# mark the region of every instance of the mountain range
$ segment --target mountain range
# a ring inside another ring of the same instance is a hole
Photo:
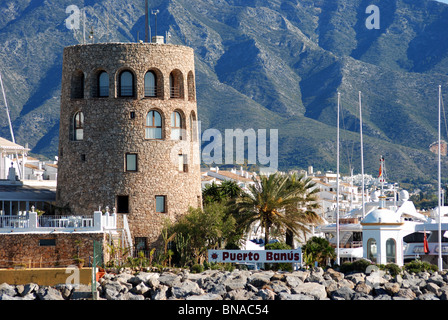
[[[448,84],[448,5],[428,0],[149,0],[150,8],[159,11],[157,18],[158,35],[170,34],[169,43],[191,46],[195,50],[196,80],[198,112],[202,130],[213,127],[224,133],[224,129],[278,129],[278,161],[280,170],[307,168],[310,164],[317,170],[336,170],[337,95],[341,94],[341,173],[348,174],[353,169],[355,174],[360,172],[360,130],[359,91],[361,95],[365,173],[377,174],[381,155],[385,158],[388,178],[397,181],[433,181],[437,176],[437,156],[429,151],[429,146],[438,138],[438,86]],[[8,100],[16,141],[21,144],[28,143],[34,156],[52,158],[57,155],[59,126],[60,90],[63,48],[83,41],[83,28],[68,30],[65,20],[71,15],[67,8],[74,5],[86,14],[87,36],[93,29],[93,42],[135,42],[144,38],[145,1],[116,0],[1,0],[0,5],[0,68]],[[11,139],[5,111],[0,112],[0,136]],[[151,33],[155,30],[155,15],[150,15]],[[445,117],[442,122],[442,136],[447,137]],[[443,157],[443,170],[448,169],[447,159]],[[373,21],[379,24],[377,29],[367,24]],[[371,5],[376,6],[377,11],[368,10]]]

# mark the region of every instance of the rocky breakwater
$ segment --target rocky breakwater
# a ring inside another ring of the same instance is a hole
[[[331,269],[325,271],[321,268],[314,268],[310,270],[287,272],[261,271],[247,271],[235,270],[231,272],[211,270],[196,274],[183,270],[178,272],[172,271],[159,273],[155,272],[140,272],[136,274],[129,272],[123,272],[119,274],[106,274],[98,283],[98,299],[113,300],[271,300],[448,300],[448,274],[435,272],[431,273],[421,271],[417,274],[405,272],[394,277],[380,272],[374,272],[368,275],[361,273],[344,274]],[[0,300],[68,300],[91,299],[90,286],[77,286],[63,284],[53,287],[39,286],[35,284],[19,285],[10,285],[5,283],[0,285]]]

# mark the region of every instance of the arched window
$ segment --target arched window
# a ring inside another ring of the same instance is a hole
[[[162,118],[159,112],[155,111],[156,110],[151,110],[147,115],[146,119],[145,136],[146,139],[162,139]]]
[[[109,95],[109,76],[107,72],[103,71],[101,71],[98,76],[98,97],[108,97]]]
[[[176,111],[172,113],[171,118],[171,139],[174,140],[182,140],[182,118],[179,112]]]
[[[84,92],[85,78],[84,73],[80,70],[79,70],[74,73],[72,77],[71,88],[71,98],[74,99],[83,99],[84,97]]]
[[[75,141],[79,141],[83,140],[83,139],[84,117],[82,112],[77,112],[74,117],[73,120],[73,140]]]
[[[183,98],[183,89],[182,91],[183,85],[183,79],[182,74],[179,70],[175,70],[170,73],[169,79],[170,93],[170,98]]]
[[[373,262],[377,262],[377,247],[376,240],[372,238],[370,238],[367,242],[367,259],[371,260]]]
[[[152,71],[148,71],[145,75],[144,82],[145,88],[144,86],[145,93],[145,97],[156,97],[157,95],[157,79],[155,73]]]
[[[390,238],[386,241],[386,263],[396,263],[396,243],[394,239]]]
[[[193,111],[190,115],[190,140],[193,141],[197,141],[197,126],[196,117]]]
[[[122,97],[133,97],[134,95],[134,78],[133,74],[129,71],[124,71],[120,73],[119,82],[119,96]]]

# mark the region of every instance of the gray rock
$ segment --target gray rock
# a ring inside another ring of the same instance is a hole
[[[435,294],[437,296],[441,295],[441,291],[439,286],[436,284],[432,282],[428,282],[426,286],[425,285],[426,290],[427,290],[431,293]]]
[[[388,294],[392,296],[399,292],[400,289],[400,285],[397,283],[393,283],[389,282],[384,284],[384,288],[388,293]]]
[[[14,297],[17,293],[15,287],[6,283],[2,283],[1,285],[0,283],[0,295],[6,295],[12,297]]]
[[[417,300],[440,300],[434,293],[430,292],[423,294],[418,297]]]
[[[370,295],[373,289],[372,287],[364,282],[358,282],[354,289],[355,291],[356,292],[362,294]]]
[[[403,288],[399,290],[399,291],[396,295],[397,297],[401,297],[406,299],[409,300],[413,300],[417,297],[416,295],[411,289],[407,288]]]
[[[365,282],[365,277],[367,276],[363,273],[356,273],[352,274],[345,276],[345,280],[346,279],[353,282],[355,285],[360,282]]]
[[[285,292],[289,293],[291,292],[287,285],[282,281],[276,280],[274,281],[272,281],[269,286],[270,286],[275,293]]]
[[[261,273],[255,273],[248,278],[248,282],[254,286],[258,288],[260,288],[270,283],[270,279],[271,277],[272,276]]]
[[[143,295],[149,291],[151,289],[147,286],[146,286],[144,282],[142,282],[138,284],[131,289],[130,292],[137,295]]]
[[[445,285],[440,288],[440,292],[439,299],[442,300],[448,300],[448,285]]]
[[[160,285],[160,286],[152,290],[151,291],[151,299],[154,300],[165,300],[168,298],[167,296],[169,288],[169,287],[164,285]]]
[[[125,300],[136,301],[145,300],[145,297],[144,296],[139,294],[135,294],[131,292],[130,291],[127,295],[127,299]]]
[[[306,282],[305,281],[310,274],[310,272],[309,271],[305,271],[297,270],[299,271],[295,271],[291,273],[291,276],[298,277],[302,282]]]
[[[242,278],[238,277],[236,278],[230,278],[225,280],[223,284],[226,288],[227,291],[230,291],[240,289],[244,289],[246,285],[247,279],[248,278]]]
[[[182,299],[190,295],[200,295],[204,294],[204,291],[200,288],[199,287],[197,283],[189,280],[185,280],[187,281],[182,282],[180,286],[176,286],[172,287],[171,292],[173,296],[174,297],[178,299]]]
[[[331,296],[330,296],[332,300],[352,300],[352,298],[355,294],[355,291],[352,289],[348,287],[341,287],[331,293]]]
[[[427,281],[427,283],[433,283],[440,287],[442,287],[446,284],[443,278],[443,276],[437,273],[434,273]]]
[[[20,294],[22,295],[20,296],[25,296],[29,294],[37,292],[38,288],[39,290],[39,285],[38,285],[35,283],[28,283],[30,284],[26,284],[23,286],[23,290]]]
[[[360,292],[355,292],[355,293],[352,298],[352,300],[371,300],[375,299],[371,295]]]
[[[203,289],[209,293],[212,294],[217,294],[221,296],[225,295],[227,293],[226,286],[220,283],[221,284],[210,283],[204,288]]]
[[[225,300],[248,300],[254,296],[255,295],[253,292],[249,292],[245,290],[241,289],[236,289],[238,290],[233,290],[227,293],[224,297]]]
[[[203,295],[192,295],[187,297],[186,300],[205,300],[209,301],[216,300],[221,300],[223,299],[221,295],[217,294],[209,293],[207,293]]]
[[[343,273],[336,271],[330,268],[325,272],[325,274],[323,275],[331,277],[329,278],[332,279],[336,281],[340,281],[344,279],[344,277],[345,277]]]
[[[276,296],[277,300],[314,300],[316,299],[312,296],[304,294],[290,294],[285,292],[281,292]]]
[[[257,293],[256,295],[262,298],[262,300],[275,300],[276,293],[271,290],[267,289],[260,289]]]
[[[315,299],[320,300],[324,299],[327,297],[327,293],[325,288],[326,287],[321,284],[313,282],[306,282],[292,289],[291,292],[294,294],[306,294],[314,297]]]
[[[288,286],[292,288],[293,288],[303,283],[303,281],[300,276],[294,275],[288,275],[285,277],[285,281]]]
[[[36,294],[39,300],[64,300],[64,299],[61,294],[58,290],[48,286],[40,286]]]
[[[78,285],[80,286],[76,286],[72,289],[70,297],[70,300],[84,300],[91,299],[92,297],[92,290],[91,286],[85,285]],[[64,292],[63,295],[64,297]]]
[[[383,294],[379,295],[373,298],[375,299],[372,300],[392,300],[392,297],[387,294]]]
[[[165,285],[171,287],[179,285],[181,281],[181,276],[175,274],[169,273],[164,273],[156,280],[158,280],[160,284]]]

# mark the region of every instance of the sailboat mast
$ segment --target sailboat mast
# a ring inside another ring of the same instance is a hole
[[[362,127],[363,127],[362,123],[362,119],[361,100],[361,91],[359,91],[359,107],[360,127],[360,134],[361,154],[361,165],[362,185],[362,218],[366,217],[365,216],[365,197],[364,190],[365,186],[364,173],[364,169],[363,150],[363,138]]]
[[[10,133],[12,138],[12,142],[15,143],[15,139],[12,126],[9,110],[8,106],[5,92],[1,75],[1,72],[0,74],[0,83],[4,100],[8,121],[10,130]],[[22,176],[22,173],[20,169],[17,151],[16,153],[16,160],[18,172],[19,172],[19,176]],[[24,163],[24,157],[22,157],[22,163]]]
[[[441,171],[441,85],[439,85],[439,93],[438,116],[438,244],[439,248],[438,257],[438,269],[441,271],[443,268],[442,258],[441,227]]]
[[[4,89],[2,78],[0,72],[0,82],[3,96],[6,110],[9,126],[12,139],[12,142],[15,143],[15,139],[14,135],[11,121],[10,117],[9,110],[8,106]]]
[[[339,158],[340,156],[339,151],[340,139],[339,135],[340,127],[339,122],[340,124],[340,94],[338,91],[337,117],[337,178],[336,176],[337,182],[337,200],[336,219],[337,233],[336,237],[337,247],[337,264],[340,265],[340,252],[339,236],[340,232],[339,227],[339,215],[340,211],[339,204],[339,196],[340,192],[339,183]]]

